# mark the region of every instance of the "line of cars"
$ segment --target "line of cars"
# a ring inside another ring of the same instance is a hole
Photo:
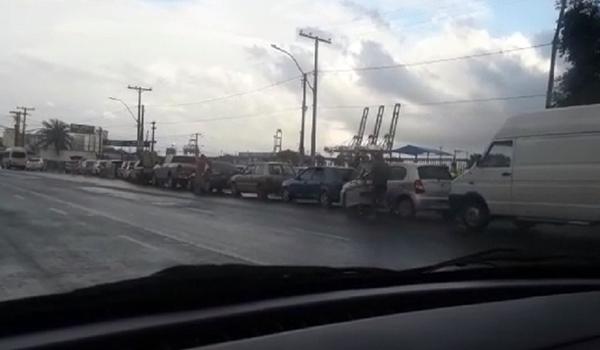
[[[165,157],[163,164],[156,164],[151,171],[151,180],[140,182],[173,189],[188,189],[199,195],[222,191],[228,188],[233,197],[239,197],[243,194],[256,194],[259,199],[267,200],[271,195],[280,196],[285,203],[297,200],[315,200],[324,207],[330,207],[335,203],[339,203],[346,208],[353,208],[369,201],[370,190],[369,165],[365,164],[359,169],[340,167],[309,167],[297,169],[284,162],[261,162],[241,168],[233,164],[217,160],[210,161],[207,170],[198,175],[197,157],[172,155]],[[409,163],[398,163],[391,166],[391,174],[385,199],[385,208],[403,218],[414,217],[417,211],[432,210],[447,214],[451,177],[447,167],[436,165],[421,165]],[[136,182],[139,173],[143,168],[134,162],[124,162],[118,171],[119,177]]]
[[[25,148],[21,147],[9,147],[1,154],[2,160],[1,162],[2,168],[9,169],[18,169],[30,171],[45,171],[45,164],[44,160],[38,157],[34,157],[28,156]]]
[[[569,223],[600,224],[600,115],[600,104],[554,109],[509,118],[494,138],[481,159],[462,175],[453,180],[447,166],[402,162],[390,164],[390,174],[386,192],[381,200],[375,202],[369,176],[369,164],[362,165],[357,169],[333,167],[310,167],[298,170],[283,162],[268,162],[253,164],[241,169],[232,164],[214,160],[210,169],[202,174],[196,174],[196,158],[187,156],[168,156],[163,163],[150,168],[122,163],[124,174],[142,174],[145,183],[172,188],[187,188],[199,195],[229,189],[235,198],[244,193],[253,193],[263,200],[276,193],[285,201],[314,199],[327,208],[337,201],[350,212],[362,207],[375,205],[377,210],[384,210],[403,218],[410,218],[420,211],[436,211],[449,218],[457,216],[468,230],[481,231],[494,217],[512,218],[519,229],[527,229],[537,223]],[[137,175],[122,175],[123,179],[135,179]]]

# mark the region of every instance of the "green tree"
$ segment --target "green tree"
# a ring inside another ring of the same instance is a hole
[[[40,132],[41,134],[41,140],[39,144],[44,148],[53,147],[57,155],[63,150],[67,150],[70,149],[73,141],[73,137],[68,133],[69,129],[69,125],[57,119],[52,119],[48,121],[43,121],[43,127]]]
[[[284,150],[279,152],[276,154],[276,158],[280,161],[289,163],[295,166],[300,164],[300,155],[298,152],[294,151],[287,149],[289,150]]]
[[[559,37],[558,48],[560,55],[568,65],[566,71],[557,80],[557,85],[553,97],[555,107],[600,103],[600,0],[569,0],[564,15]]]

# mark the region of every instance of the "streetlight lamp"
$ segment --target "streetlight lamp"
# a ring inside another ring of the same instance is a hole
[[[108,97],[108,99],[115,101],[117,101],[124,105],[129,113],[136,123],[138,123],[139,122],[133,113],[130,108],[123,100],[113,97]]]
[[[276,50],[281,52],[291,58],[302,75],[302,87],[303,91],[302,102],[302,109],[301,126],[300,137],[299,152],[301,157],[303,157],[305,153],[304,143],[305,125],[305,114],[307,109],[306,102],[306,86],[308,85],[314,95],[314,89],[308,81],[307,77],[307,73],[305,73],[300,65],[293,55],[287,51],[281,48],[274,44],[271,44],[271,47]],[[315,126],[313,123],[313,130]]]

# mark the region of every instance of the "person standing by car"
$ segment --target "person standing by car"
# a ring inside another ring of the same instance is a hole
[[[379,200],[383,198],[387,190],[387,182],[389,178],[390,170],[389,166],[384,160],[382,152],[373,153],[373,162],[371,172],[371,177],[373,188],[373,206],[376,207]]]

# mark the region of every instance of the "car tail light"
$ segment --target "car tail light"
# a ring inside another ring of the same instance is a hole
[[[416,180],[414,183],[415,191],[417,194],[424,193],[425,193],[425,188],[421,180]]]

